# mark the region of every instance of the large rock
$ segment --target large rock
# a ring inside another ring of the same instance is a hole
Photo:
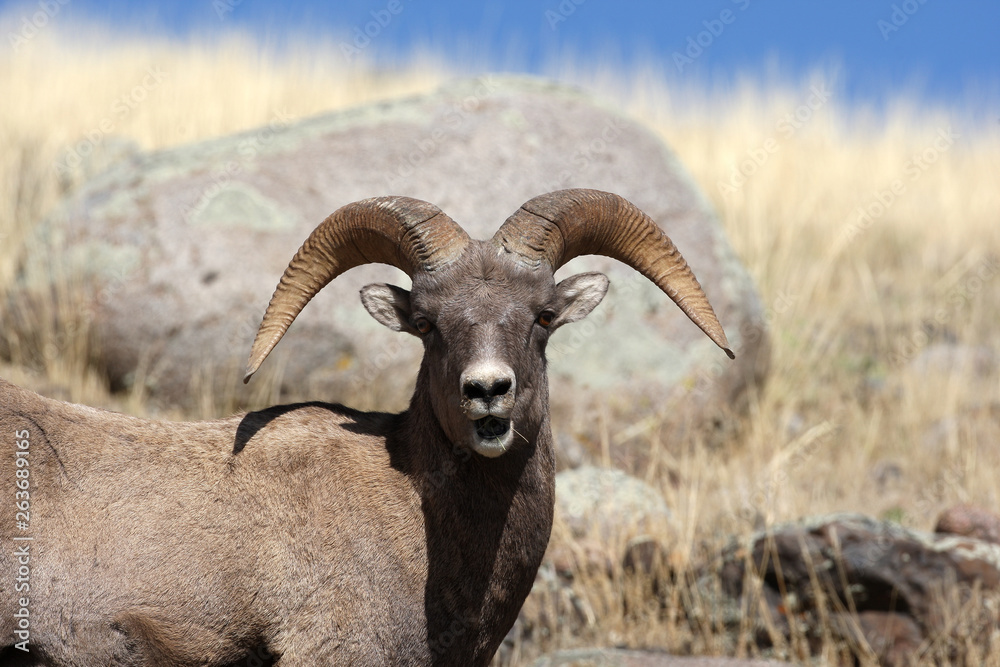
[[[739,401],[749,378],[761,379],[767,365],[767,343],[758,296],[706,202],[672,152],[649,130],[573,88],[537,79],[489,77],[454,84],[432,94],[294,121],[276,111],[272,124],[251,132],[131,157],[91,181],[42,227],[28,248],[19,294],[45,293],[59,275],[81,295],[78,304],[112,382],[125,387],[141,378],[151,395],[170,403],[192,405],[206,392],[245,392],[238,381],[261,315],[287,262],[314,227],[340,205],[368,197],[393,193],[433,201],[476,237],[487,238],[528,198],[558,188],[589,187],[616,192],[636,203],[664,227],[692,265],[723,323],[738,359],[732,363],[660,292],[635,272],[608,258],[579,258],[559,274],[598,269],[610,273],[613,287],[604,304],[587,320],[556,335],[550,345],[553,396],[557,402],[587,386],[657,410],[674,401],[677,413],[696,423]],[[284,398],[310,397],[358,404],[357,393],[381,386],[383,408],[405,406],[422,348],[417,340],[381,328],[359,305],[358,289],[368,282],[410,283],[402,273],[382,265],[353,269],[324,290],[304,311],[262,371],[280,374]]]

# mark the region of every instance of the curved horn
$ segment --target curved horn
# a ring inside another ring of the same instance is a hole
[[[467,233],[436,206],[420,200],[401,196],[373,198],[349,204],[335,211],[311,233],[288,265],[270,301],[252,347],[244,382],[249,380],[306,304],[328,283],[347,270],[367,263],[383,263],[395,266],[411,276],[417,271],[435,271],[458,257],[469,241]]]
[[[589,254],[604,255],[626,263],[648,278],[670,297],[693,322],[733,359],[734,357],[722,327],[691,269],[671,240],[652,219],[627,200],[615,194],[589,189],[568,189],[541,195],[528,201],[503,224],[493,237],[493,242],[508,252],[520,255],[523,262],[537,266],[543,259],[555,270],[576,256]]]

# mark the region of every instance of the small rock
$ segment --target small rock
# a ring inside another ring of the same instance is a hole
[[[1000,516],[983,508],[968,504],[960,504],[945,510],[939,516],[934,529],[936,533],[952,534],[979,539],[996,544],[1000,544]]]

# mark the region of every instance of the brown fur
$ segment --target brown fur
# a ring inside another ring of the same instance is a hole
[[[47,399],[0,380],[0,480],[7,491],[0,507],[0,579],[0,638],[11,644],[19,595],[30,597],[30,655],[9,647],[0,659],[30,659],[44,665],[311,665],[487,665],[529,592],[549,537],[554,499],[554,460],[549,427],[544,348],[553,327],[585,316],[603,296],[603,288],[589,288],[586,301],[571,289],[573,278],[556,287],[549,270],[521,267],[488,243],[472,242],[459,260],[442,271],[415,275],[411,294],[401,290],[400,329],[411,332],[416,313],[433,322],[410,409],[402,414],[361,413],[338,405],[315,403],[281,406],[217,421],[193,423],[154,422]],[[502,358],[517,375],[513,446],[498,458],[485,458],[467,448],[470,423],[460,412],[459,374],[483,355]],[[31,528],[23,532],[14,529],[15,432],[29,432]],[[30,593],[14,593],[10,582],[17,567],[10,546],[15,535],[31,535]],[[543,308],[559,314],[548,330],[535,322]]]

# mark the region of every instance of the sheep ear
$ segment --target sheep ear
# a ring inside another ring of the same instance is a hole
[[[419,335],[409,322],[411,313],[410,302],[410,292],[402,288],[388,284],[368,284],[360,290],[362,304],[375,320],[394,331],[403,331],[415,335]]]
[[[589,272],[575,275],[561,281],[556,287],[560,302],[559,311],[549,328],[553,330],[558,327],[584,318],[602,301],[608,289],[609,280],[604,274],[596,272]]]

